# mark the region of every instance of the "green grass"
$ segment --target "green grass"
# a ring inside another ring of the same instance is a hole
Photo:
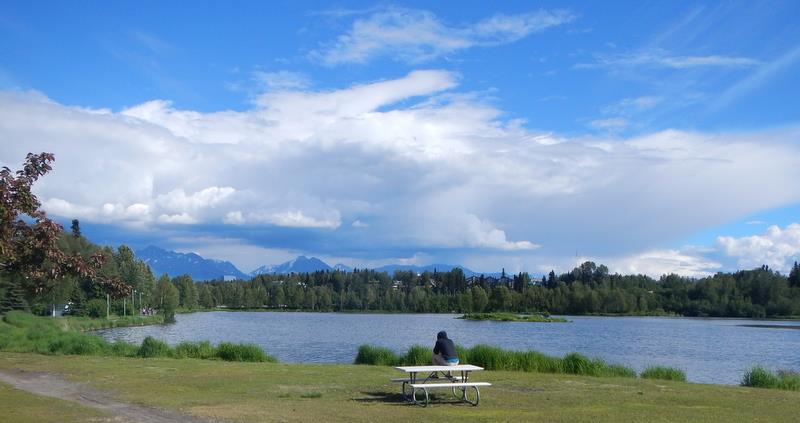
[[[792,371],[783,371],[773,372],[759,366],[752,368],[745,374],[741,383],[742,386],[761,388],[800,391],[800,374]]]
[[[257,345],[247,344],[222,343],[214,348],[209,342],[182,343],[173,348],[163,342],[151,337],[145,338],[140,346],[122,342],[112,343],[92,334],[80,332],[81,328],[92,327],[92,324],[84,320],[58,319],[34,316],[28,313],[16,312],[9,312],[0,319],[0,350],[14,352],[29,352],[53,355],[85,355],[151,358],[156,357],[214,359],[230,361],[275,362],[275,358],[267,354]]]
[[[120,327],[141,326],[159,324],[163,324],[163,316],[159,315],[151,316],[120,316],[112,315],[109,319],[103,318],[95,318],[75,316],[70,316],[61,318],[53,319],[59,322],[64,328],[82,331],[89,331],[99,329]]]
[[[476,365],[489,370],[498,370],[585,375],[592,376],[636,377],[636,373],[633,369],[617,364],[610,364],[598,359],[592,359],[577,353],[571,353],[562,358],[549,356],[536,351],[513,351],[491,346],[479,344],[471,348],[457,347],[457,353],[462,362]],[[430,349],[420,345],[413,345],[405,355],[398,355],[388,348],[362,344],[359,348],[354,364],[361,364],[391,366],[408,365],[421,365],[430,364],[432,360],[432,353]]]
[[[685,382],[686,380],[686,375],[684,371],[679,369],[662,366],[650,366],[641,372],[640,377],[644,379],[650,379],[667,380]]]
[[[496,312],[494,313],[467,313],[460,317],[462,319],[484,321],[482,320],[511,322],[530,322],[539,323],[562,322],[569,322],[563,318],[555,318],[539,314],[518,314],[503,312]]]
[[[29,371],[57,373],[67,380],[84,383],[86,387],[109,393],[117,400],[183,412],[212,420],[248,423],[268,421],[305,422],[378,422],[385,423],[415,421],[512,422],[532,421],[549,422],[732,422],[796,422],[800,392],[625,378],[616,378],[501,371],[475,372],[472,379],[492,383],[491,387],[481,389],[481,403],[477,408],[454,403],[450,391],[437,391],[434,401],[427,409],[403,404],[399,385],[388,380],[402,375],[391,368],[376,366],[247,363],[206,360],[154,358],[148,359],[90,356],[45,356],[34,354],[0,353],[0,368],[15,368]],[[37,416],[47,416],[50,400],[20,408],[16,400],[0,393],[0,412],[15,411],[18,418],[9,421],[62,421]]]

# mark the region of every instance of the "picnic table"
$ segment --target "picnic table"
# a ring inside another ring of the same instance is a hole
[[[479,387],[492,386],[487,382],[473,382],[469,380],[471,372],[485,370],[481,367],[466,364],[451,366],[430,365],[424,366],[403,366],[394,368],[406,373],[408,377],[392,379],[393,382],[402,382],[401,389],[405,399],[416,405],[427,406],[429,402],[429,389],[444,388],[450,388],[454,397],[471,404],[476,407],[480,400],[480,394]],[[420,389],[424,394],[424,402],[417,399],[417,393]],[[474,398],[470,399],[467,392],[470,387],[474,390]]]

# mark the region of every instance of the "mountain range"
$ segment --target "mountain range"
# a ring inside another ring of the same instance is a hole
[[[226,261],[204,258],[194,253],[182,253],[163,249],[152,245],[136,251],[136,256],[149,265],[156,276],[166,273],[172,277],[188,273],[194,280],[247,279],[262,274],[274,274],[307,273],[318,271],[335,270],[350,272],[352,268],[341,263],[331,266],[316,257],[299,256],[289,261],[274,265],[263,265],[248,274],[243,272],[230,262]],[[391,275],[396,271],[412,271],[417,273],[438,271],[443,272],[449,271],[455,268],[461,268],[467,277],[479,274],[460,265],[438,264],[433,264],[421,266],[413,265],[391,264],[373,269],[379,272],[386,272]],[[487,275],[496,275],[492,273]]]
[[[165,273],[172,277],[188,274],[195,280],[242,279],[248,279],[250,276],[239,270],[231,262],[204,258],[194,253],[182,253],[163,249],[151,245],[143,249],[135,251],[135,255],[149,265],[154,274],[158,276]]]

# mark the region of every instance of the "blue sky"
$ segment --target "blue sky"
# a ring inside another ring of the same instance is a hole
[[[89,237],[99,242],[140,247],[150,244],[231,260],[245,271],[304,253],[357,266],[389,263],[460,263],[477,270],[568,271],[578,260],[593,259],[621,272],[701,274],[765,264],[784,271],[800,255],[800,154],[800,27],[798,2],[650,2],[376,2],[199,2],[191,8],[176,2],[118,2],[114,3],[8,2],[0,13],[0,164],[17,167],[27,151],[52,151],[57,155],[56,170],[36,188],[48,213],[62,219],[80,218]]]

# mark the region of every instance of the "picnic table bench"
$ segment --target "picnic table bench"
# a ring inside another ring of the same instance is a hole
[[[469,382],[470,373],[474,371],[483,371],[482,367],[465,364],[466,365],[444,366],[435,365],[421,366],[403,366],[394,368],[406,373],[408,377],[402,378],[394,378],[391,382],[402,382],[401,389],[405,399],[416,405],[427,406],[429,402],[429,389],[444,388],[450,388],[454,397],[471,404],[476,407],[480,400],[480,394],[479,387],[492,386],[487,382]],[[417,390],[424,392],[424,402],[417,399]],[[469,399],[468,388],[473,388],[475,394],[473,399]],[[420,373],[428,376],[419,377]]]

